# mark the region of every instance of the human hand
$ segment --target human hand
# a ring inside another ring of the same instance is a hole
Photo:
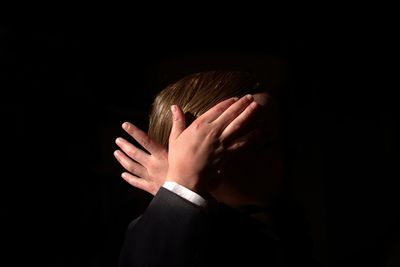
[[[113,153],[118,162],[128,171],[121,174],[123,179],[133,186],[155,195],[159,189],[164,183],[168,169],[168,153],[166,149],[152,139],[144,132],[129,122],[125,122],[121,127],[149,152],[148,153],[138,148],[119,136],[116,140],[116,144],[120,147],[122,151],[117,150]]]
[[[237,100],[233,98],[223,101],[206,112],[194,121],[190,126],[186,128],[185,121],[185,117],[182,110],[176,105],[171,107],[173,115],[173,123],[170,135],[168,157],[169,166],[166,180],[170,181],[174,181],[187,188],[197,192],[201,192],[208,191],[214,177],[222,160],[228,151],[225,142],[230,137],[242,129],[254,114],[258,106],[251,95],[247,95],[236,101]]]

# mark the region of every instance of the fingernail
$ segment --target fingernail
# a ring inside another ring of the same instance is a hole
[[[256,103],[255,101],[251,103],[250,106],[252,108],[256,108],[257,104],[257,101]]]
[[[117,137],[119,138],[116,138],[116,142],[117,144],[121,143],[121,138]]]
[[[240,98],[237,97],[233,97],[233,100],[236,101]]]
[[[176,117],[175,113],[176,111],[176,106],[174,105],[171,106],[172,116],[175,121]]]
[[[115,152],[114,150],[114,156],[118,156],[119,154],[120,153],[116,150]]]
[[[248,100],[253,100],[253,96],[251,94],[247,94],[246,97]]]
[[[129,126],[127,122],[125,122],[122,124],[122,128],[126,130],[127,130]]]

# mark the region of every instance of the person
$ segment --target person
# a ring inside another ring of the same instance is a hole
[[[304,226],[303,216],[290,205],[284,189],[282,161],[276,107],[270,91],[263,87],[253,74],[239,71],[206,71],[189,75],[168,86],[158,94],[154,101],[150,115],[148,135],[131,123],[125,122],[122,126],[144,149],[139,148],[121,137],[115,140],[120,149],[114,152],[115,157],[126,170],[121,176],[131,185],[154,195],[145,212],[131,223],[128,227],[120,256],[120,266],[211,266],[237,264],[249,266],[289,266],[302,264],[315,265],[311,257],[311,242]]]

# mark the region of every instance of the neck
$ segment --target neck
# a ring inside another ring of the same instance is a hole
[[[271,208],[271,202],[264,199],[255,199],[254,196],[251,198],[238,194],[228,193],[224,191],[224,193],[220,190],[212,192],[212,196],[218,201],[223,203],[231,207],[241,211],[246,214],[252,217],[256,220],[265,224],[269,224],[273,223],[273,214]]]
[[[266,194],[257,194],[255,191],[251,194],[246,194],[243,192],[239,192],[230,187],[225,185],[226,186],[219,186],[218,188],[211,192],[211,194],[217,201],[222,202],[234,208],[240,209],[246,206],[260,206],[265,207],[271,205],[270,197]]]

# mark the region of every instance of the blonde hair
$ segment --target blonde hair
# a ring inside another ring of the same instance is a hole
[[[254,94],[262,91],[260,88],[259,83],[254,75],[246,72],[238,71],[207,71],[189,75],[168,86],[157,95],[153,103],[152,108],[150,113],[148,135],[167,148],[170,131],[172,126],[170,106],[175,104],[181,107],[186,116],[188,126],[193,120],[218,103],[226,99],[233,97],[240,97],[246,94]]]

